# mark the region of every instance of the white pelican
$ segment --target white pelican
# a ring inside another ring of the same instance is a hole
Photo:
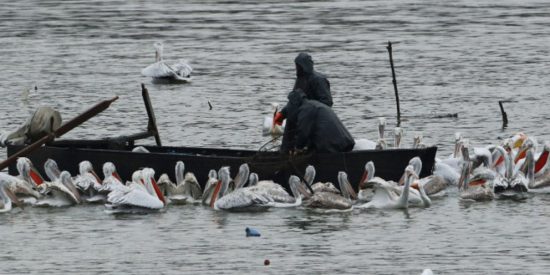
[[[393,209],[405,209],[409,206],[408,202],[409,192],[402,192],[399,196],[390,188],[383,183],[375,184],[375,194],[371,200],[367,203],[354,206],[357,208],[370,208]],[[405,170],[405,182],[403,190],[409,190],[411,182],[413,177],[414,171],[413,167],[410,164]]]
[[[258,175],[255,173],[250,173],[249,180],[249,185],[248,189],[252,191],[260,194],[269,196],[273,201],[272,206],[277,207],[293,207],[301,205],[302,199],[298,190],[298,187],[301,181],[295,176],[289,178],[289,186],[293,195],[289,195],[287,191],[280,185],[270,180],[265,180],[259,181]]]
[[[19,173],[18,179],[19,178],[29,183],[31,187],[35,187],[43,183],[44,181],[43,177],[40,174],[29,159],[25,157],[19,157],[17,160],[17,169]]]
[[[103,194],[107,194],[115,190],[126,187],[123,183],[122,179],[120,177],[116,171],[115,165],[111,162],[105,162],[102,169],[103,170],[104,178],[101,185],[97,185],[97,191]]]
[[[9,178],[4,177],[9,175],[2,173],[0,173],[0,213],[10,211],[12,208],[12,203],[16,204],[18,206],[22,207],[22,204],[8,186],[10,181],[13,179]]]
[[[461,176],[458,182],[459,195],[462,200],[481,201],[494,200],[494,195],[492,183],[495,178],[495,174],[493,173],[480,170],[476,170],[477,172],[470,180],[470,173],[472,165],[468,153],[469,148],[467,144],[461,148],[464,160],[462,164]]]
[[[372,182],[374,178],[375,172],[375,167],[373,162],[372,161],[368,161],[365,166],[364,171],[364,172],[358,185],[358,201],[363,202],[369,202],[374,194],[372,186]]]
[[[376,145],[375,149],[380,150],[386,149],[387,148],[387,144],[384,138],[384,134],[386,123],[386,122],[385,118],[381,117],[380,119],[379,117],[379,137],[376,143]]]
[[[207,183],[206,181],[205,186],[201,199],[203,205],[205,205],[209,206],[216,186],[218,182],[218,177],[217,173],[213,168],[209,171]]]
[[[401,142],[403,135],[403,129],[400,127],[395,127],[394,130],[394,148],[400,148]]]
[[[202,194],[202,190],[196,178],[193,173],[189,172],[184,175],[185,169],[185,164],[181,161],[177,161],[175,168],[176,184],[168,180],[163,180],[164,189],[166,190],[167,200],[174,204],[184,204],[190,202],[194,202],[200,199]],[[160,185],[160,178],[159,180],[159,187]]]
[[[101,183],[101,181],[95,172],[92,165],[89,161],[86,160],[79,163],[79,173],[74,179],[75,187],[80,191],[82,196],[82,200],[89,203],[94,202],[104,202],[106,198],[104,195],[97,194],[97,188],[98,190]]]
[[[155,58],[155,62],[142,70],[142,75],[148,77],[152,77],[154,81],[160,81],[164,80],[187,83],[185,82],[191,82],[191,76],[192,68],[185,60],[181,59],[171,65],[170,65],[165,61],[163,59],[163,44],[157,41],[154,45],[156,52]]]
[[[32,181],[31,173],[38,173],[36,172],[31,172],[32,170],[31,163],[29,159],[25,158],[18,158],[16,167],[18,171],[19,175],[15,177],[10,176],[6,174],[6,177],[11,177],[11,181],[9,181],[9,188],[14,194],[18,195],[22,202],[28,204],[32,204],[36,202],[41,196],[35,189],[36,186],[33,180]]]
[[[108,195],[106,207],[108,213],[140,213],[155,212],[164,208],[166,204],[165,198],[164,197],[154,178],[154,170],[150,168],[145,168],[140,172],[145,183],[145,188],[138,187],[139,184],[133,184],[128,187],[115,189]]]
[[[63,207],[78,204],[81,202],[79,193],[74,186],[70,173],[66,171],[63,171],[58,178],[53,181],[45,182],[38,187],[40,192],[45,196],[37,201],[35,205],[38,206],[42,206]]]
[[[385,124],[386,126],[385,118],[379,118],[378,131],[378,139],[376,142],[368,139],[356,139],[353,151],[364,150],[385,149],[387,146],[386,142],[384,139],[384,134]]]
[[[264,119],[262,129],[262,136],[272,136],[273,138],[278,137],[283,135],[286,122],[286,119],[285,122],[284,120],[282,125],[277,125],[279,124],[274,123],[274,118],[277,113],[279,110],[279,104],[275,103],[270,104],[272,108],[271,113],[271,115],[269,116],[264,117]]]
[[[229,167],[222,167],[218,173],[220,178],[214,191],[210,204],[214,209],[219,210],[242,211],[259,211],[268,209],[273,201],[269,196],[257,193],[252,191],[247,188],[240,188],[240,182],[236,182],[236,189],[232,192],[225,194],[228,189],[230,180]],[[246,168],[240,169],[239,174],[236,178],[240,176],[244,177],[243,173],[245,173]],[[244,167],[242,164],[240,168]]]

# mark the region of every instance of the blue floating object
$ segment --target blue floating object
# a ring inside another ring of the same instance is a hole
[[[259,237],[261,236],[260,232],[255,229],[247,227],[245,230],[246,232],[246,236],[249,237]]]

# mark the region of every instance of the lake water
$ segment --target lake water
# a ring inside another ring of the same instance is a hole
[[[422,133],[425,143],[439,146],[439,156],[450,154],[455,132],[460,131],[475,146],[489,145],[520,130],[537,137],[540,142],[548,140],[550,69],[550,3],[540,1],[390,1],[169,1],[20,1],[2,3],[0,31],[0,96],[0,132],[16,129],[38,105],[55,106],[66,120],[103,99],[120,97],[108,110],[67,134],[66,138],[103,138],[144,131],[147,121],[140,93],[140,82],[149,88],[163,144],[172,145],[257,149],[269,139],[261,136],[262,117],[269,114],[271,101],[284,104],[295,79],[293,59],[303,50],[312,54],[316,69],[330,78],[335,110],[354,137],[375,139],[378,117],[387,118],[389,136],[396,123],[395,100],[386,44],[392,40],[405,134],[404,144],[412,144],[413,135]],[[461,203],[453,192],[427,209],[411,209],[407,211],[354,211],[350,213],[321,214],[300,210],[274,210],[264,213],[222,213],[199,207],[169,207],[166,212],[154,215],[116,216],[105,214],[103,206],[83,206],[61,209],[24,208],[0,216],[0,230],[3,241],[0,256],[3,268],[0,273],[168,273],[309,274],[313,273],[420,274],[425,267],[439,274],[542,274],[550,268],[549,237],[545,234],[550,225],[550,195],[537,195],[522,203],[498,201],[468,205]],[[187,59],[193,67],[193,83],[186,85],[157,85],[140,75],[140,70],[154,61],[153,42],[164,41],[166,60]],[[503,130],[498,100],[513,100],[504,104],[510,123]],[[261,238],[246,238],[244,231],[247,226],[261,230]],[[433,118],[455,112],[458,118]],[[269,258],[271,266],[262,265]]]

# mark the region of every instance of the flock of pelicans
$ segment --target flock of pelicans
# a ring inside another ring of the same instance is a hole
[[[348,211],[367,208],[390,209],[405,209],[411,207],[430,207],[432,199],[446,195],[449,188],[456,188],[460,200],[483,201],[498,199],[524,200],[530,197],[530,192],[550,192],[550,171],[548,162],[550,155],[550,145],[545,145],[538,153],[536,140],[521,132],[499,144],[480,148],[471,148],[468,141],[457,134],[454,153],[445,159],[436,159],[433,175],[423,178],[419,177],[422,165],[420,158],[412,158],[398,183],[375,176],[375,164],[370,161],[366,163],[363,175],[356,191],[351,185],[345,172],[338,172],[338,188],[329,182],[315,182],[315,168],[309,165],[305,170],[303,181],[296,176],[290,176],[288,184],[290,193],[278,183],[259,179],[256,173],[251,173],[247,164],[242,164],[235,178],[231,178],[229,167],[221,167],[219,171],[211,170],[203,190],[192,172],[185,173],[184,163],[180,161],[175,166],[175,183],[165,173],[155,180],[155,171],[149,167],[133,172],[131,180],[125,182],[118,176],[114,163],[108,162],[103,165],[103,178],[97,175],[89,161],[80,162],[78,175],[72,177],[69,172],[60,170],[55,161],[50,159],[45,162],[44,167],[48,181],[38,173],[28,158],[19,158],[17,162],[18,177],[0,173],[0,212],[6,212],[12,210],[12,204],[19,206],[27,205],[49,207],[62,207],[86,203],[97,203],[104,204],[108,213],[144,213],[162,211],[169,204],[201,204],[216,210],[243,211],[260,211],[275,207],[298,207],[328,211]]]

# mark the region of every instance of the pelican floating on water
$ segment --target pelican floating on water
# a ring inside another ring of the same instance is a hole
[[[72,180],[70,173],[66,171],[60,172],[59,178],[49,182],[45,182],[38,187],[39,192],[45,196],[36,202],[35,206],[40,206],[63,207],[78,204],[81,202],[80,196]]]
[[[242,211],[259,211],[266,210],[272,205],[270,205],[273,201],[268,195],[256,193],[247,188],[241,188],[242,184],[242,180],[236,183],[236,189],[232,192],[226,194],[230,180],[229,167],[222,167],[218,173],[220,179],[215,188],[214,193],[210,202],[211,207],[217,210]],[[247,180],[248,176],[247,172],[249,171],[247,165],[243,164],[240,168],[237,178]]]
[[[181,160],[176,163],[175,169],[176,183],[174,183],[169,180],[167,175],[164,175],[159,178],[159,186],[163,186],[162,188],[164,189],[168,201],[173,204],[185,204],[185,203],[198,201],[202,195],[202,190],[196,178],[193,173],[189,172],[184,175],[185,169],[185,165]]]
[[[409,206],[409,193],[404,190],[409,190],[411,182],[413,178],[415,173],[413,168],[410,164],[405,170],[405,177],[403,191],[399,196],[390,188],[386,186],[381,183],[375,186],[375,194],[371,200],[367,203],[354,206],[357,208],[369,208],[392,209],[407,209]]]
[[[295,176],[291,176],[289,179],[289,186],[293,195],[289,195],[287,191],[280,185],[270,180],[259,181],[257,173],[251,173],[249,177],[249,185],[248,189],[259,194],[269,196],[273,200],[272,207],[295,207],[301,205],[302,199],[298,189],[300,182],[299,178]]]
[[[154,45],[156,51],[155,58],[155,62],[142,70],[142,75],[148,77],[152,77],[154,81],[163,81],[163,80],[176,82],[180,82],[184,83],[191,82],[191,76],[192,68],[185,60],[181,59],[171,65],[167,62],[163,60],[163,44],[157,41]]]
[[[107,212],[115,214],[118,213],[140,213],[155,212],[164,208],[167,203],[154,178],[154,170],[150,168],[144,168],[141,172],[142,178],[144,182],[144,188],[138,187],[139,183],[130,185],[129,187],[116,189],[110,193],[107,198],[108,203],[106,204]]]

